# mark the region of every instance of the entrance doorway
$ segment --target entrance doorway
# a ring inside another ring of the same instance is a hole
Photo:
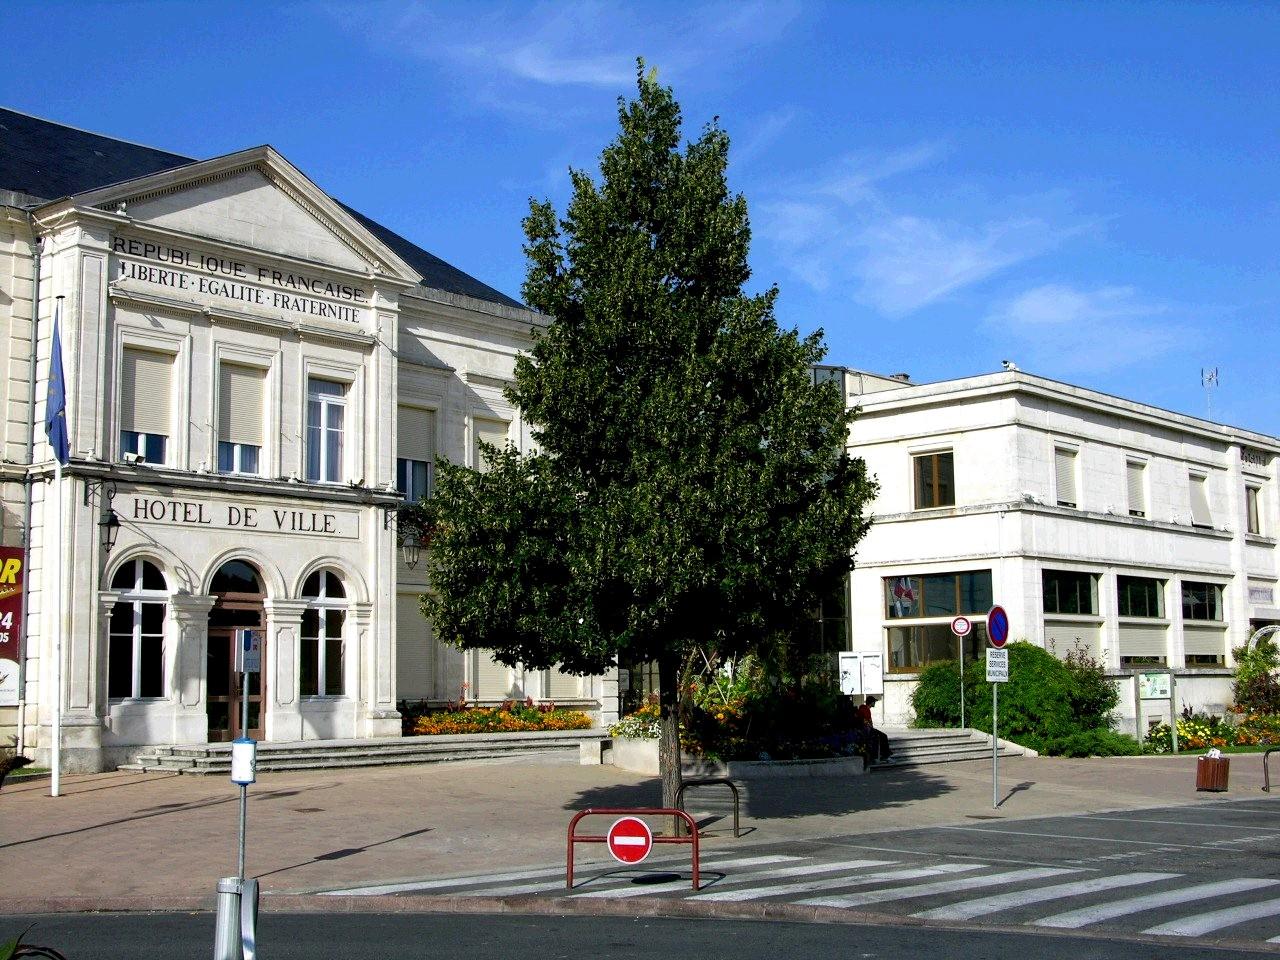
[[[234,672],[236,630],[247,628],[263,630],[263,665],[266,661],[264,594],[260,574],[251,564],[240,560],[232,560],[223,565],[214,576],[210,592],[217,598],[209,614],[207,666],[208,742],[225,742],[244,736],[262,740],[265,734],[263,709],[265,687],[262,673],[249,674],[248,725],[243,724],[243,679]]]

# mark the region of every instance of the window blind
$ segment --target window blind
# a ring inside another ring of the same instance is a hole
[[[173,355],[145,349],[124,348],[120,366],[120,430],[169,436],[171,432],[171,391]]]
[[[1225,648],[1225,630],[1219,627],[1201,627],[1186,625],[1184,629],[1184,650],[1185,654],[1200,655],[1223,656]]]
[[[218,440],[225,442],[262,446],[263,432],[265,370],[240,364],[222,363],[219,368],[219,409]]]
[[[1167,628],[1163,626],[1121,624],[1119,631],[1119,656],[1124,657],[1167,657]]]
[[[1212,520],[1208,504],[1206,487],[1207,481],[1206,477],[1192,474],[1190,478],[1190,495],[1192,518],[1193,525],[1200,526],[1212,526]]]
[[[435,412],[414,407],[400,406],[398,410],[397,429],[397,456],[406,459],[433,462],[435,458],[436,446]]]
[[[1127,470],[1128,512],[1132,515],[1142,517],[1146,516],[1146,510],[1143,479],[1144,469],[1144,464],[1133,461],[1127,461]]]
[[[435,696],[434,683],[434,660],[435,644],[432,639],[430,623],[422,616],[419,607],[419,596],[414,593],[402,593],[397,596],[396,613],[396,624],[397,690],[400,697],[406,699],[428,699]]]
[[[1075,480],[1075,470],[1076,452],[1061,448],[1055,448],[1055,466],[1056,500],[1059,505],[1075,507],[1078,503]]]
[[[476,417],[474,421],[473,430],[475,443],[473,452],[475,468],[483,470],[487,469],[480,451],[480,444],[481,440],[502,450],[507,445],[509,425],[506,421],[484,419]]]

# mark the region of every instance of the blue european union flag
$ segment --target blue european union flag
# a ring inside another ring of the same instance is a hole
[[[45,429],[48,440],[59,463],[66,465],[69,460],[69,445],[66,422],[66,395],[60,335],[60,301],[55,311],[46,407]]]

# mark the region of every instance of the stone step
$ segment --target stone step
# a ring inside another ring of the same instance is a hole
[[[604,730],[542,731],[512,734],[486,734],[368,740],[337,740],[258,744],[256,764],[260,772],[466,761],[504,762],[536,759],[543,762],[579,763],[590,745],[598,752],[598,744],[608,737]],[[136,772],[161,772],[205,775],[230,773],[230,743],[157,746],[118,769]]]

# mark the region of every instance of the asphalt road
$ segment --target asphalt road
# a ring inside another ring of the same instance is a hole
[[[260,927],[260,956],[274,960],[312,960],[336,956],[349,960],[398,960],[403,957],[436,960],[508,960],[512,957],[567,958],[626,958],[630,960],[667,960],[683,955],[708,960],[777,960],[782,957],[842,958],[852,960],[1008,960],[1165,960],[1172,955],[1167,944],[1123,942],[1030,934],[876,926],[821,925],[751,921],[612,917],[563,917],[424,915],[318,915],[264,915]],[[208,960],[212,952],[213,922],[211,915],[116,915],[42,916],[29,936],[30,942],[57,947],[70,960]],[[1178,946],[1178,960],[1223,960],[1241,955],[1234,948]],[[5,917],[0,923],[3,936],[23,921]]]

